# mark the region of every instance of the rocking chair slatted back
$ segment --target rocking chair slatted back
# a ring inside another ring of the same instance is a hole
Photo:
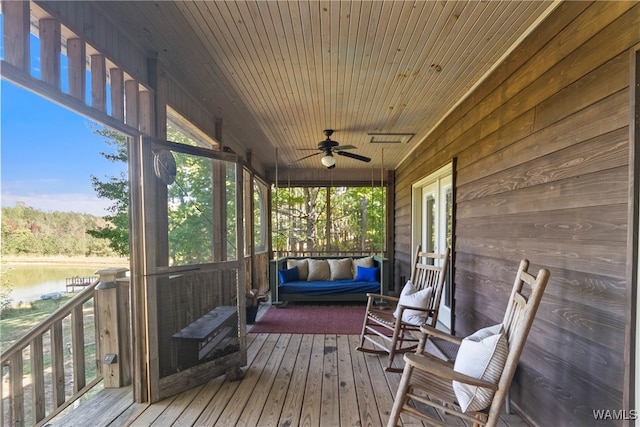
[[[420,246],[417,247],[411,280],[415,288],[419,290],[432,287],[433,291],[428,306],[430,314],[427,324],[435,327],[437,321],[439,308],[446,278],[446,274],[448,267],[448,251],[442,254],[438,253],[422,252]],[[434,265],[436,260],[441,260],[438,265]]]
[[[359,344],[356,349],[363,352],[388,355],[387,371],[402,372],[399,368],[392,367],[395,355],[416,350],[420,342],[420,325],[408,323],[402,320],[403,307],[398,307],[399,298],[385,295],[373,294],[368,294],[368,302]],[[432,291],[426,306],[417,309],[424,313],[424,325],[436,326],[438,318],[439,308],[448,269],[449,248],[443,254],[437,253],[422,252],[419,244],[416,249],[411,279],[413,285],[418,291],[431,287]],[[371,344],[372,348],[365,347],[366,342]],[[396,317],[396,307],[399,311]]]
[[[546,269],[539,270],[538,275],[534,276],[528,272],[529,264],[528,259],[522,259],[520,264],[503,321],[503,326],[509,345],[509,355],[501,377],[498,384],[498,390],[489,411],[489,419],[498,419],[504,403],[522,352],[549,278],[550,272]],[[524,295],[525,290],[529,295]]]

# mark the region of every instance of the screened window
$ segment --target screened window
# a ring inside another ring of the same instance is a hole
[[[234,187],[235,165],[224,161],[210,159],[185,153],[173,152],[176,164],[176,173],[175,180],[168,188],[168,221],[170,265],[180,265],[212,262],[216,260],[230,260],[236,258],[236,222],[237,218]],[[216,205],[223,205],[225,209],[216,209]],[[215,178],[224,176],[224,181]],[[214,194],[222,194],[218,199]]]
[[[382,187],[292,187],[273,190],[273,244],[277,251],[291,253],[324,253],[373,253],[385,251],[386,209],[386,189]]]

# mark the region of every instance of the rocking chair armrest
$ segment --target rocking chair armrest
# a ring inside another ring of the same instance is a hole
[[[398,307],[401,311],[407,309],[425,312],[425,313],[429,313],[433,312],[433,310],[429,308],[413,306],[402,304],[398,304]]]
[[[437,329],[433,327],[427,325],[423,325],[420,329],[423,334],[435,338],[439,338],[455,344],[460,345],[462,338],[454,336],[443,331]]]
[[[404,355],[405,363],[421,371],[437,376],[441,378],[466,384],[494,390],[498,390],[498,385],[496,384],[461,373],[454,370],[452,365],[448,364],[444,361],[424,355],[412,353],[408,353]]]
[[[399,300],[399,298],[387,295],[370,293],[365,294],[367,295],[368,299],[381,299],[392,302],[396,302],[396,304]]]

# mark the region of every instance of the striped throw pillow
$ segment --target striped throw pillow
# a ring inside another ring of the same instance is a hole
[[[502,324],[497,324],[480,330],[462,340],[454,365],[454,370],[467,375],[497,384],[504,368],[508,354],[508,343],[503,331]],[[473,411],[480,411],[490,406],[495,392],[492,390],[453,381],[453,388],[460,407],[464,412]]]

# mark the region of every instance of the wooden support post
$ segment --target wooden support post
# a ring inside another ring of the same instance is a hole
[[[105,388],[117,388],[130,384],[131,376],[129,325],[129,286],[125,276],[128,269],[124,268],[109,268],[96,271],[100,278],[100,283],[96,287],[95,299],[99,342],[100,356],[102,363],[104,383]]]

